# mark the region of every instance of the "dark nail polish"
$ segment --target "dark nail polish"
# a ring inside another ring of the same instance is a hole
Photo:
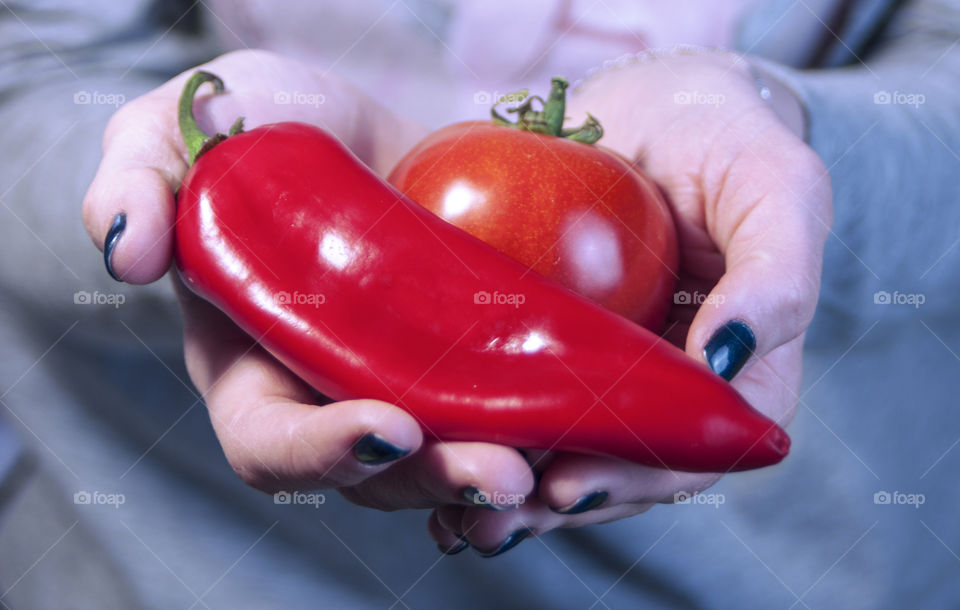
[[[534,533],[533,528],[523,528],[515,531],[506,537],[506,538],[497,548],[490,552],[478,551],[481,556],[485,558],[490,558],[502,554],[516,546],[525,539]]]
[[[360,437],[355,443],[353,447],[353,451],[356,459],[365,464],[372,465],[379,465],[399,459],[409,454],[411,450],[400,448],[387,441],[376,433],[369,433]]]
[[[467,486],[462,489],[461,496],[468,502],[475,506],[484,508],[495,511],[509,510],[509,507],[502,507],[494,505],[490,501],[490,495],[475,486]]]
[[[713,371],[728,381],[732,379],[742,368],[756,349],[756,339],[752,330],[745,322],[738,320],[732,320],[720,327],[704,347],[704,356]]]
[[[603,504],[608,498],[608,492],[604,491],[594,491],[581,497],[574,503],[564,508],[558,509],[551,509],[560,514],[571,515],[580,514],[597,508]]]
[[[448,548],[438,544],[438,550],[442,553],[448,555],[453,555],[457,554],[461,552],[470,546],[466,540],[461,540]]]
[[[107,271],[112,278],[118,282],[122,281],[113,270],[111,258],[117,244],[126,226],[126,216],[125,212],[120,212],[114,218],[112,224],[106,236],[104,244],[103,253],[105,266]]]

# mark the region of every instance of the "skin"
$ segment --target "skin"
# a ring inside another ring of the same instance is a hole
[[[637,163],[661,186],[674,212],[681,244],[678,289],[712,295],[717,304],[672,307],[667,337],[701,362],[703,347],[719,326],[732,319],[746,320],[757,337],[756,353],[732,383],[754,407],[786,426],[792,419],[799,395],[803,336],[814,312],[819,288],[823,247],[832,219],[829,177],[820,159],[802,142],[802,113],[788,91],[770,80],[775,104],[761,100],[749,69],[720,55],[673,55],[600,75],[571,97],[566,111],[576,124],[588,108],[607,129],[602,144]],[[260,490],[335,488],[354,503],[384,510],[433,507],[427,530],[442,548],[454,548],[461,533],[476,549],[492,551],[512,532],[529,526],[539,535],[558,527],[575,527],[625,518],[672,500],[676,491],[703,491],[723,475],[677,473],[591,456],[531,453],[485,443],[441,443],[424,438],[416,422],[401,409],[379,401],[357,400],[315,407],[313,392],[256,345],[218,310],[194,297],[176,281],[185,323],[185,357],[192,380],[203,394],[226,457],[245,482]],[[84,221],[94,243],[100,247],[116,213],[127,211],[127,228],[112,258],[117,274],[128,283],[143,284],[160,279],[171,266],[174,190],[187,170],[186,154],[176,129],[175,103],[187,75],[182,75],[120,109],[107,127],[102,163],[83,203]],[[236,116],[245,115],[249,126],[280,120],[307,121],[332,131],[381,176],[429,131],[388,112],[336,77],[263,51],[230,53],[202,67],[223,77],[230,94],[212,98],[201,95],[195,107],[202,129],[226,131]],[[377,466],[362,465],[351,453],[353,441],[369,431],[412,453],[399,461]],[[527,500],[516,509],[497,512],[471,506],[460,494],[468,485],[499,494],[524,494]],[[273,104],[274,90],[323,90],[327,101],[318,107]],[[595,489],[610,493],[602,507],[577,515],[562,515],[550,509],[568,506]],[[673,93],[694,91],[723,96],[720,104],[677,104]]]

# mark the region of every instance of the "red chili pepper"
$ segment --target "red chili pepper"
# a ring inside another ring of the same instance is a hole
[[[207,139],[193,121],[191,107],[198,86],[210,80],[221,93],[221,80],[200,71],[189,80],[180,102],[181,127],[192,158],[201,153],[178,190],[176,255],[181,277],[194,292],[215,304],[296,374],[331,399],[376,398],[399,405],[417,418],[427,434],[448,441],[487,441],[515,447],[563,450],[612,456],[653,466],[693,471],[745,470],[779,462],[789,450],[789,436],[773,422],[750,407],[728,383],[652,333],[537,274],[409,200],[368,169],[333,136],[308,124],[285,122]]]

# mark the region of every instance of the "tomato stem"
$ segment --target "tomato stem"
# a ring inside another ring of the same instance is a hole
[[[491,117],[495,124],[563,138],[592,145],[602,137],[604,131],[598,120],[588,112],[586,121],[579,127],[571,129],[564,129],[566,93],[569,83],[564,77],[554,77],[551,81],[551,90],[546,101],[538,96],[531,96],[527,88],[498,98],[491,110]],[[519,102],[518,106],[506,109],[506,113],[517,114],[517,122],[511,122],[497,111],[499,105],[511,102]],[[538,101],[542,109],[538,111],[533,108],[534,101]]]
[[[214,88],[214,94],[221,94],[225,90],[223,81],[217,76],[211,73],[203,71],[196,71],[187,82],[179,99],[178,106],[178,122],[182,138],[187,148],[190,164],[193,165],[199,156],[228,137],[243,131],[243,117],[238,118],[231,127],[228,136],[220,133],[209,136],[200,129],[193,114],[193,104],[196,93],[200,86],[207,82],[211,82]]]

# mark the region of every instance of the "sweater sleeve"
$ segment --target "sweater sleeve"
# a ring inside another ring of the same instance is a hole
[[[907,3],[897,12],[867,54],[851,65],[831,69],[797,70],[752,57],[767,71],[794,90],[807,108],[807,141],[826,163],[834,189],[834,224],[826,247],[821,298],[810,337],[813,342],[843,333],[858,335],[880,318],[928,317],[952,314],[960,300],[960,188],[960,2],[921,0]]]

